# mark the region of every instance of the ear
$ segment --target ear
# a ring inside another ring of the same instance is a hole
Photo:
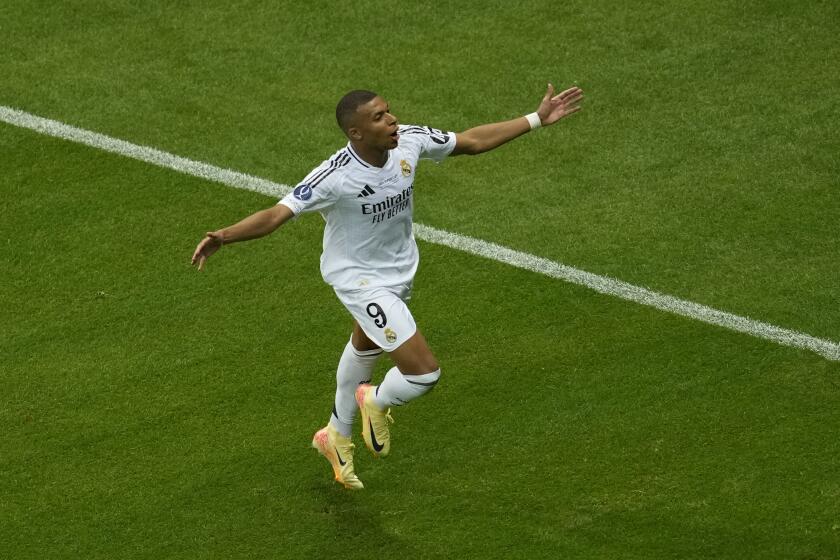
[[[347,136],[352,140],[361,140],[363,136],[361,132],[358,128],[354,127],[350,127],[347,132]]]

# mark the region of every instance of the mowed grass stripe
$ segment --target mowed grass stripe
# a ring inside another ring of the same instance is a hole
[[[547,259],[474,238],[453,233],[417,223],[414,230],[417,238],[586,287],[599,292],[689,318],[788,346],[812,351],[832,361],[840,361],[840,344],[804,333],[761,322],[653,291],[618,280],[594,274]],[[0,121],[47,135],[83,144],[197,177],[274,197],[281,197],[290,191],[291,186],[182,157],[147,146],[142,146],[5,106],[0,106]]]

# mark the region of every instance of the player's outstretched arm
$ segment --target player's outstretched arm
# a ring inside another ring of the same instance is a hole
[[[469,154],[474,155],[491,150],[537,127],[551,125],[563,118],[576,112],[581,109],[580,103],[583,97],[583,93],[581,89],[575,86],[567,89],[556,95],[553,84],[548,84],[548,89],[536,112],[529,115],[506,121],[478,126],[456,134],[456,145],[451,155]]]
[[[259,211],[231,226],[212,232],[208,232],[196,248],[193,254],[191,263],[198,266],[198,270],[203,270],[206,260],[218,250],[223,245],[262,237],[271,233],[294,216],[292,210],[283,204],[279,204],[270,208]]]

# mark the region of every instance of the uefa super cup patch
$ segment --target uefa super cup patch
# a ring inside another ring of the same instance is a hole
[[[312,189],[309,185],[305,184],[301,184],[294,189],[293,193],[294,197],[302,201],[306,201],[310,199],[312,195]]]

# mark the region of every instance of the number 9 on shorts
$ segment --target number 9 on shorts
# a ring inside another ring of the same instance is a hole
[[[359,324],[367,336],[376,344],[387,352],[394,350],[416,333],[416,324],[404,300],[409,298],[410,292],[409,288],[401,286],[396,288],[383,287],[360,290],[336,291],[338,298]]]

